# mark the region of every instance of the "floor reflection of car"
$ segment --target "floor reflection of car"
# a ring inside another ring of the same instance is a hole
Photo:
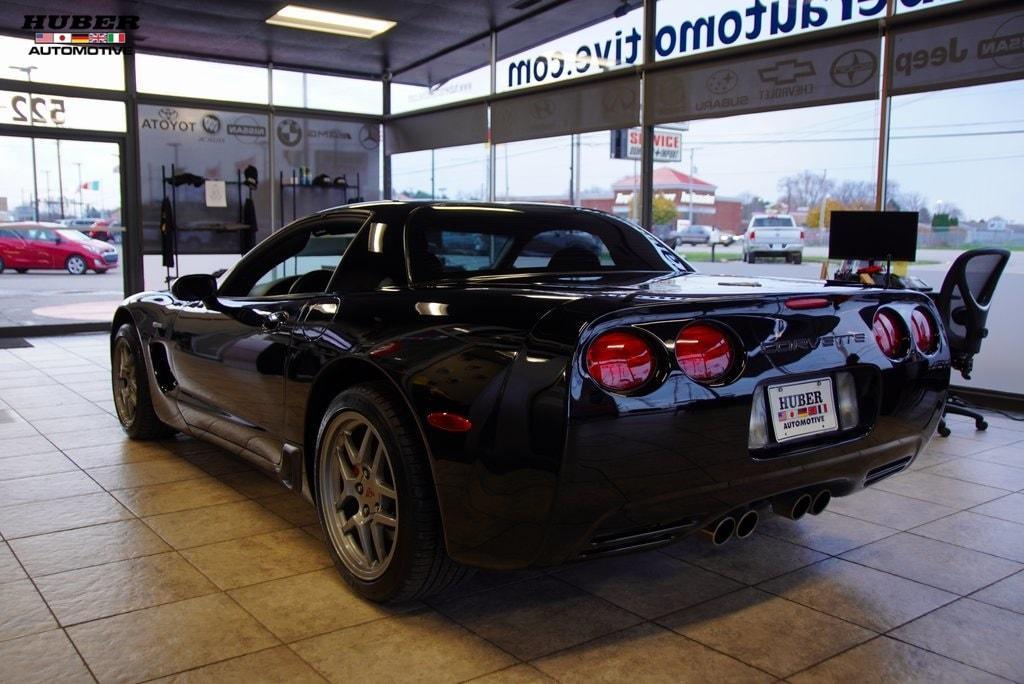
[[[76,229],[63,227],[59,224],[37,223],[13,223],[0,226],[0,272],[9,268],[21,273],[31,270],[65,270],[74,275],[81,275],[91,270],[101,274],[118,265],[118,251],[108,243],[90,238]]]
[[[61,219],[60,224],[77,230],[91,238],[107,242],[114,242],[114,237],[112,233],[109,229],[109,222],[101,219],[91,218],[69,218],[71,219]]]

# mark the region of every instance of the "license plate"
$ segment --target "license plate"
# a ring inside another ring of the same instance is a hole
[[[838,429],[833,388],[831,378],[823,378],[814,380],[768,386],[767,390],[770,414],[773,422],[776,441],[782,442],[806,436],[832,432]]]

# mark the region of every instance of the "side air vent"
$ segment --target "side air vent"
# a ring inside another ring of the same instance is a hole
[[[865,478],[864,486],[866,487],[897,473],[905,469],[909,464],[912,458],[908,456],[881,466],[876,467],[868,472]]]
[[[149,345],[150,356],[158,386],[165,393],[169,392],[176,388],[177,384],[176,380],[170,368],[166,350],[162,344],[154,342]]]

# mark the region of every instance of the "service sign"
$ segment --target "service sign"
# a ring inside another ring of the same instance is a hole
[[[941,25],[920,29],[894,32],[895,39],[892,54],[892,86],[894,95],[939,87],[954,87],[1014,79],[1024,76],[1024,11],[1019,10],[972,19],[961,19]]]
[[[612,139],[611,158],[620,159],[640,160],[642,155],[643,133],[642,128],[636,127],[628,129],[619,129],[611,131]],[[661,128],[656,128],[654,132],[654,162],[680,162],[682,158],[682,145],[683,137],[681,131]]]
[[[50,95],[32,94],[24,92],[0,90],[0,123],[12,125],[54,128],[60,128],[122,132],[126,129],[125,106],[120,102]]]
[[[762,55],[704,67],[668,69],[651,73],[653,119],[662,122],[706,118],[780,109],[811,106],[878,98],[880,39],[870,37],[798,51],[772,51]]]

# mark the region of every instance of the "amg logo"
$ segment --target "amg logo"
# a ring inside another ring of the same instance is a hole
[[[783,340],[764,343],[763,348],[766,353],[772,354],[815,349],[819,347],[825,347],[842,346],[850,344],[863,344],[866,340],[866,335],[862,333],[850,333],[844,334],[825,336],[814,339],[808,338],[801,338],[790,340]]]
[[[131,15],[49,15],[37,14],[35,15],[24,15],[23,29],[31,31],[84,31],[88,30],[109,31],[139,30],[139,17]]]

